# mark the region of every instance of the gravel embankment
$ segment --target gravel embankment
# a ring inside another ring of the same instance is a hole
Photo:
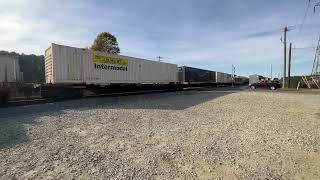
[[[314,94],[301,94],[269,92],[255,92],[245,91],[234,93],[226,92],[190,91],[107,98],[97,98],[69,101],[50,104],[8,108],[0,110],[0,179],[91,179],[95,178],[112,179],[264,179],[320,179],[320,95]]]

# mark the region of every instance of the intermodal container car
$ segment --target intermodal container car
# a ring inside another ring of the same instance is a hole
[[[179,78],[180,82],[190,84],[197,84],[210,83],[214,83],[216,80],[216,75],[215,71],[213,71],[201,69],[185,66],[181,66],[183,67],[179,67]]]
[[[224,83],[222,84],[226,83],[224,84],[232,83],[232,75],[230,74],[220,72],[216,72],[216,83]]]
[[[12,56],[8,56],[0,55],[0,83],[15,83],[21,81],[22,79],[20,71],[18,59],[17,58]]]
[[[46,83],[55,84],[73,84],[96,85],[103,86],[113,84],[161,84],[178,83],[178,68],[176,64],[167,63],[120,55],[110,54],[101,52],[93,51],[87,49],[71,47],[62,45],[52,44],[45,52],[45,69]]]

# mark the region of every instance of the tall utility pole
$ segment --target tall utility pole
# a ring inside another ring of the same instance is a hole
[[[235,71],[235,67],[232,63],[232,87],[234,87]]]
[[[291,80],[291,65],[292,51],[292,43],[290,43],[289,50],[289,56],[288,71],[288,88],[290,88]]]
[[[283,77],[283,84],[282,88],[286,88],[286,59],[287,49],[286,45],[288,28],[287,25],[284,29],[284,43],[283,41],[284,45],[284,64],[283,68],[284,66]]]
[[[270,75],[271,81],[273,78],[273,68],[271,63],[270,65]]]
[[[319,71],[320,63],[320,35],[319,38],[317,46],[315,55],[313,64],[311,76],[314,76],[316,79],[320,74],[320,69]]]

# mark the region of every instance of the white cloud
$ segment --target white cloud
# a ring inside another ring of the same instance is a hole
[[[60,44],[70,45],[78,47],[84,47],[89,45],[92,37],[87,37],[91,26],[93,26],[95,20],[90,21],[90,16],[86,19],[78,15],[88,6],[84,2],[58,1],[50,1],[32,1],[32,3],[28,1],[11,0],[6,2],[0,2],[0,49],[11,51],[16,51],[22,53],[26,53],[43,54],[45,49],[53,42]],[[59,7],[55,7],[58,3]]]
[[[19,0],[11,0],[9,1],[0,1],[0,49],[27,53],[43,54],[51,42],[79,47],[85,47],[90,45],[97,34],[102,31],[109,31],[117,36],[123,54],[151,59],[160,55],[165,57],[167,61],[187,65],[191,64],[203,67],[215,67],[229,70],[230,64],[246,67],[242,72],[247,72],[249,67],[256,68],[266,67],[271,63],[279,70],[282,64],[282,45],[279,38],[283,35],[280,28],[286,24],[297,24],[297,17],[301,14],[289,11],[286,15],[273,13],[265,17],[254,16],[238,17],[236,21],[229,22],[228,19],[217,21],[214,16],[212,22],[199,22],[189,7],[192,18],[178,19],[176,23],[160,24],[154,19],[150,22],[146,23],[149,17],[138,16],[135,12],[121,7],[119,8],[101,6],[90,1],[36,0],[31,1]],[[310,15],[301,34],[302,38],[296,46],[309,46],[314,44],[319,28],[317,16],[313,17]],[[312,55],[302,55],[295,51],[296,63],[307,62]],[[293,40],[297,35],[296,31],[291,31],[288,39]],[[182,13],[179,17],[186,15]],[[154,18],[151,13],[150,17]]]

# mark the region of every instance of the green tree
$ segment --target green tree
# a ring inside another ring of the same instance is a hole
[[[94,41],[94,42],[90,49],[95,51],[99,51],[114,54],[118,54],[120,53],[120,49],[118,46],[117,38],[113,35],[107,32],[103,32],[101,33],[100,33]]]
[[[42,55],[39,56],[31,54],[32,55],[21,54],[19,57],[19,63],[21,72],[23,72],[24,80],[25,82],[30,83],[43,83],[45,80],[45,63],[44,56]]]

